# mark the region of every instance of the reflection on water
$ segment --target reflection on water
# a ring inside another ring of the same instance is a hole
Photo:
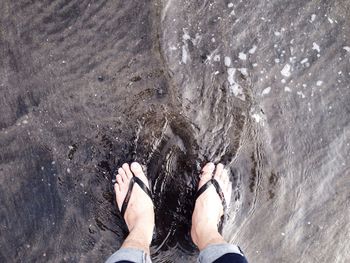
[[[223,231],[227,240],[240,244],[251,262],[294,262],[296,257],[306,262],[346,262],[350,259],[349,226],[349,157],[350,148],[349,119],[350,37],[347,1],[257,1],[152,1],[65,1],[17,2],[4,0],[0,4],[0,84],[1,90],[0,147],[0,200],[1,262],[27,261],[34,262],[101,262],[118,248],[128,231],[115,207],[114,196],[110,182],[115,170],[124,162],[138,161],[144,164],[154,192],[157,218],[152,253],[155,262],[195,262],[197,252],[189,237],[190,221],[199,170],[206,161],[223,162],[231,172],[234,197],[231,206],[230,219]]]

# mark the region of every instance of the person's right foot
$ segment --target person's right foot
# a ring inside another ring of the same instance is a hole
[[[194,211],[192,217],[192,222],[191,235],[193,242],[197,245],[200,250],[204,249],[207,245],[214,244],[226,243],[218,231],[218,224],[224,212],[222,202],[214,186],[212,185],[200,195],[196,201]],[[231,194],[232,190],[228,175],[222,164],[217,164],[214,177],[219,184],[224,194],[227,205],[230,203]],[[212,163],[208,163],[203,167],[198,188],[199,189],[208,181],[213,178],[213,173],[216,166]]]
[[[148,195],[141,189],[139,185],[135,183],[135,184],[132,190],[131,195],[124,217],[126,223],[130,232],[137,228],[139,239],[141,239],[141,237],[146,240],[146,243],[151,243],[153,232],[154,224],[154,209],[152,201]],[[116,177],[117,182],[114,186],[116,194],[116,199],[118,207],[121,210],[124,201],[126,197],[128,191],[131,178],[134,176],[138,177],[149,188],[148,180],[143,172],[140,164],[136,162],[133,162],[130,167],[128,163],[123,164],[121,168],[118,169],[118,173]]]

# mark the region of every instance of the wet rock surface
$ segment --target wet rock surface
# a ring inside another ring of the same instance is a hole
[[[0,3],[0,198],[0,262],[102,262],[121,245],[127,230],[116,208],[111,182],[115,170],[124,162],[138,161],[144,164],[155,195],[156,229],[151,250],[154,262],[195,262],[197,252],[189,237],[190,222],[199,170],[206,161],[223,162],[231,172],[234,192],[229,221],[223,231],[227,240],[240,245],[251,262],[294,262],[296,257],[305,262],[346,262],[350,259],[349,229],[350,113],[350,5],[347,1],[95,1],[4,1]]]

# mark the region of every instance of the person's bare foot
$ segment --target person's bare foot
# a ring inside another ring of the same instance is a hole
[[[149,253],[149,246],[152,240],[155,219],[154,218],[154,209],[152,201],[148,195],[143,191],[137,183],[135,182],[131,195],[124,217],[127,225],[130,232],[122,247],[131,247],[141,249]],[[118,169],[118,173],[116,177],[117,182],[114,186],[116,194],[116,199],[119,210],[121,210],[123,203],[128,191],[130,180],[133,175],[141,179],[146,186],[149,187],[148,181],[139,163],[133,162],[130,167],[127,163],[124,163],[121,168]]]
[[[200,195],[196,201],[195,208],[192,217],[192,222],[191,235],[193,242],[197,245],[200,250],[202,250],[207,246],[211,244],[216,244],[227,243],[218,232],[218,224],[224,212],[222,202],[213,185],[212,185]],[[232,190],[228,175],[222,164],[218,164],[215,169],[214,163],[208,163],[203,167],[198,189],[199,189],[208,181],[213,177],[214,168],[215,170],[214,177],[220,185],[225,197],[226,203],[229,204]]]

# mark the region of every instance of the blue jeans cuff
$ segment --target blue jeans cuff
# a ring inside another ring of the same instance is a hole
[[[229,253],[235,253],[244,256],[241,251],[238,247],[237,245],[227,244],[213,244],[215,245],[210,245],[200,252],[198,260],[199,263],[211,263],[213,262],[222,256]]]
[[[143,251],[138,249],[132,248],[121,248],[109,257],[105,263],[114,263],[120,261],[129,261],[137,263],[151,263],[151,260],[149,255]]]

